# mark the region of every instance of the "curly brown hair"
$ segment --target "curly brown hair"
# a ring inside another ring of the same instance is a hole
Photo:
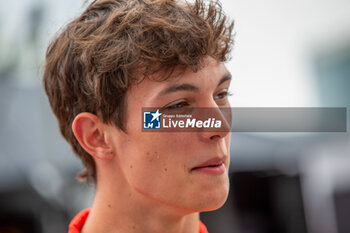
[[[70,143],[77,156],[83,161],[84,170],[77,176],[82,180],[96,182],[96,167],[93,159],[80,145],[74,136],[71,126],[76,115],[82,112],[89,112],[95,114],[105,123],[110,123],[125,131],[126,94],[132,85],[144,78],[156,73],[164,80],[171,77],[175,70],[184,70],[188,68],[195,72],[202,68],[204,56],[210,56],[221,62],[227,61],[233,40],[232,36],[233,22],[228,20],[222,10],[220,2],[196,0],[192,2],[171,0],[94,0],[80,16],[65,26],[49,45],[46,54],[43,79],[44,87],[52,109],[58,119],[60,130],[65,139]]]

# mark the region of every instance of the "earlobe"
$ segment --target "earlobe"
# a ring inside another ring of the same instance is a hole
[[[75,118],[72,124],[72,129],[75,136],[79,143],[87,153],[88,153],[96,159],[105,160],[110,160],[114,157],[114,153],[113,148],[110,141],[108,133],[105,131],[104,126],[105,126],[96,115],[90,113],[84,112],[78,114]]]

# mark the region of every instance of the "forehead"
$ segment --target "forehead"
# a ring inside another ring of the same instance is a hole
[[[153,76],[144,79],[140,82],[132,87],[129,92],[129,96],[138,96],[144,99],[146,98],[150,98],[170,86],[174,84],[180,84],[185,83],[192,84],[200,89],[205,89],[211,87],[216,86],[218,82],[221,78],[229,73],[224,64],[210,57],[209,57],[204,60],[204,64],[203,68],[194,73],[191,69],[186,69],[181,75],[167,79],[163,81],[156,81],[162,78],[156,75],[160,75],[155,73],[155,77]]]

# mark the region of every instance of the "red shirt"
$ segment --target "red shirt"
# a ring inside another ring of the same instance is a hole
[[[89,208],[84,210],[83,210],[76,215],[73,219],[69,225],[69,232],[67,233],[80,233],[80,231],[86,220],[89,214],[90,210]],[[208,233],[206,226],[200,221],[199,222],[199,233]]]

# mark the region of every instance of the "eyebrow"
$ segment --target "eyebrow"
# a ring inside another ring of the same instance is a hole
[[[226,73],[220,80],[217,85],[218,88],[222,83],[223,83],[227,81],[231,81],[232,77],[231,73]]]
[[[176,84],[172,85],[161,91],[158,95],[159,96],[163,96],[167,94],[172,93],[179,91],[186,91],[199,92],[199,88],[191,84],[185,83],[183,84]],[[232,79],[232,75],[230,73],[226,73],[220,80],[217,85],[217,87],[221,85],[223,83]]]

